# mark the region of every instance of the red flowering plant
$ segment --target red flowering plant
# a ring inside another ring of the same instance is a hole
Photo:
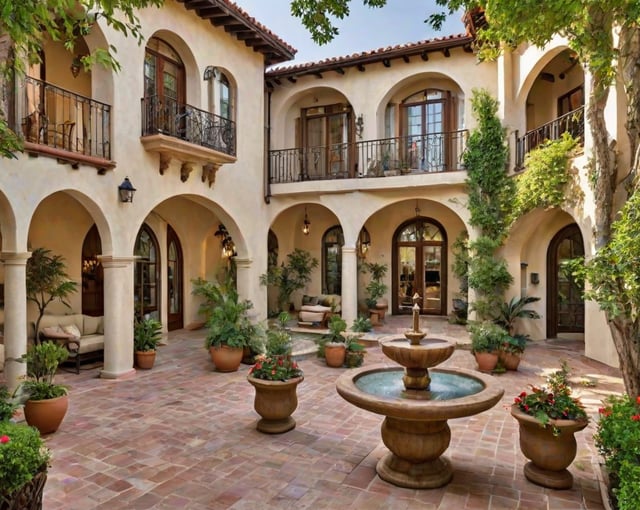
[[[609,473],[609,489],[618,509],[636,509],[640,498],[640,396],[635,398],[626,395],[608,397],[603,406],[599,410],[599,419],[596,433],[594,437],[596,446],[603,457]]]
[[[279,317],[279,324],[273,329],[267,330],[266,353],[257,357],[256,362],[249,372],[249,375],[259,379],[277,381],[283,381],[302,376],[303,372],[292,358],[292,352],[293,342],[289,331],[286,327],[286,323],[289,315],[284,312]]]
[[[559,428],[553,425],[552,420],[567,420],[588,421],[588,417],[579,399],[572,396],[572,390],[568,382],[569,370],[567,363],[563,362],[561,368],[547,376],[546,380],[547,384],[541,387],[530,385],[531,391],[523,391],[519,396],[515,397],[514,402],[521,411],[537,419],[543,428],[551,425],[553,434],[557,436],[560,432]]]

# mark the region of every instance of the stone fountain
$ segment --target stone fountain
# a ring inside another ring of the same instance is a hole
[[[454,473],[450,461],[442,455],[450,444],[451,435],[447,420],[474,415],[493,407],[501,398],[504,392],[490,376],[466,369],[431,368],[447,360],[454,353],[455,345],[443,339],[430,338],[419,327],[419,295],[413,297],[413,329],[404,333],[404,337],[393,337],[380,341],[383,353],[404,368],[382,365],[375,365],[346,372],[337,379],[337,391],[347,401],[358,407],[385,416],[381,429],[382,440],[390,451],[377,463],[376,471],[381,478],[397,486],[418,489],[437,488],[449,483]]]

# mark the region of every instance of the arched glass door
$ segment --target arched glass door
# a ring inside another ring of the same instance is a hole
[[[167,292],[168,314],[168,322],[167,326],[169,331],[183,328],[183,265],[181,245],[175,231],[168,225],[167,232]]]
[[[584,333],[584,303],[583,296],[584,288],[576,282],[571,272],[566,267],[565,261],[575,258],[584,256],[584,245],[582,236],[579,228],[575,223],[564,228],[555,235],[550,244],[547,257],[548,263],[547,272],[548,276],[547,315],[548,319],[547,328],[547,337],[552,338],[556,337],[558,333]]]
[[[98,257],[102,252],[100,236],[96,225],[94,224],[85,237],[82,249],[82,313],[87,315],[96,316],[100,316],[104,315],[104,286],[103,282],[104,278],[103,267]]]
[[[154,318],[159,319],[158,311],[159,309],[159,268],[160,264],[158,243],[150,228],[145,223],[140,230],[135,245],[134,254],[137,258],[135,263],[134,274],[134,295],[135,317],[141,318],[150,313]]]
[[[397,231],[394,238],[393,276],[393,311],[397,314],[410,314],[413,304],[412,297],[416,292],[420,297],[421,313],[439,315],[446,313],[446,271],[447,266],[446,257],[447,251],[444,230],[435,220],[421,217],[417,217],[402,225]]]
[[[344,244],[344,238],[341,226],[334,226],[326,231],[322,240],[323,252],[323,257],[322,262],[323,266],[323,294],[341,294],[342,271],[342,248]]]

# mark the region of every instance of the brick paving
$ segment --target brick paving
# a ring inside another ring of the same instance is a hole
[[[347,369],[332,369],[313,356],[300,361],[306,379],[298,388],[299,405],[294,415],[298,427],[284,434],[271,437],[255,431],[256,414],[253,409],[254,388],[246,382],[247,365],[235,373],[216,373],[203,346],[204,331],[172,331],[168,344],[160,347],[155,367],[121,380],[99,379],[99,368],[85,370],[80,374],[61,373],[56,380],[70,386],[70,409],[59,431],[45,438],[54,456],[44,494],[44,510],[119,509],[395,509],[559,509],[604,509],[600,493],[598,458],[592,439],[595,423],[578,434],[578,456],[570,468],[574,476],[574,489],[563,491],[544,489],[525,480],[522,470],[525,460],[519,450],[517,425],[507,409],[514,396],[531,383],[543,383],[542,371],[558,368],[562,359],[569,360],[575,382],[590,381],[594,386],[574,386],[593,418],[605,395],[624,390],[617,371],[581,355],[583,344],[573,341],[546,341],[530,344],[518,371],[494,376],[506,390],[502,402],[483,414],[449,421],[453,438],[445,455],[452,461],[455,476],[449,485],[435,490],[415,490],[396,487],[377,478],[375,464],[386,451],[379,434],[383,417],[352,406],[335,393],[335,379]],[[429,320],[430,335],[448,335],[462,344],[469,343],[466,331],[439,318]],[[468,350],[461,346],[443,366],[475,369],[475,363]],[[389,317],[376,334],[401,332],[409,318]],[[368,347],[365,364],[388,363],[377,346]]]

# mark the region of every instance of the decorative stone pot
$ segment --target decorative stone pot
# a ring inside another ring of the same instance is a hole
[[[137,368],[145,370],[151,369],[154,365],[156,356],[156,352],[155,349],[150,351],[135,351],[134,356],[135,364]]]
[[[68,409],[68,394],[63,396],[51,399],[43,400],[27,400],[24,406],[24,413],[27,424],[36,427],[42,435],[55,432],[59,427]]]
[[[476,361],[478,365],[478,370],[482,372],[490,372],[495,369],[498,361],[498,352],[476,352],[472,354],[474,354]]]
[[[499,351],[499,359],[503,366],[506,370],[517,371],[521,359],[520,355],[507,352],[503,351]]]
[[[9,495],[0,493],[0,510],[42,510],[42,504],[44,487],[47,479],[47,467],[45,464],[41,469],[33,478],[18,490]]]
[[[337,368],[344,366],[346,355],[346,344],[339,342],[329,342],[325,344],[325,357],[327,366]]]
[[[247,380],[255,387],[254,409],[261,417],[256,426],[258,431],[269,434],[277,434],[286,432],[294,428],[296,423],[291,415],[297,407],[297,386],[304,380],[304,376],[293,378],[286,381],[275,381],[259,379],[248,375]]]
[[[225,345],[215,346],[210,347],[210,353],[212,361],[215,366],[215,370],[221,372],[230,372],[237,371],[242,360],[243,354],[243,347],[236,348]]]
[[[511,414],[519,422],[520,446],[523,455],[530,460],[524,467],[525,477],[532,482],[542,486],[554,489],[571,489],[573,482],[573,478],[570,472],[566,469],[574,460],[577,450],[577,445],[574,433],[584,429],[588,424],[588,420],[551,420],[546,427],[542,427],[537,419],[521,411],[517,405],[511,405]],[[553,427],[557,427],[560,431],[559,435],[553,436]]]

